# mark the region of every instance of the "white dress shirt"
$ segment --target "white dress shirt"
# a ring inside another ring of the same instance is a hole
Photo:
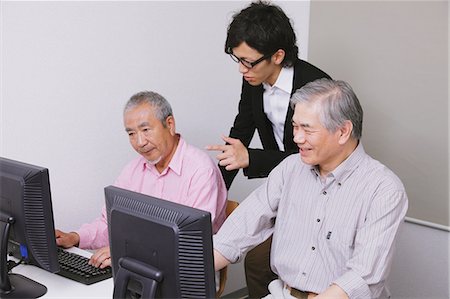
[[[263,97],[263,103],[264,111],[270,121],[271,121],[276,141],[281,151],[285,151],[283,142],[284,132],[284,128],[287,112],[289,105],[293,83],[294,70],[292,66],[287,68],[282,68],[277,80],[273,86],[267,83],[263,83],[264,90]]]

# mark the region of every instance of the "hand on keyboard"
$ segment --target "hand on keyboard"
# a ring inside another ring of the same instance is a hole
[[[61,247],[65,248],[69,248],[73,246],[78,246],[80,239],[79,235],[75,232],[66,233],[58,229],[55,229],[55,232],[56,244]]]
[[[82,283],[87,285],[107,279],[112,277],[112,272],[111,267],[105,267],[101,269],[89,264],[89,259],[85,257],[75,253],[68,252],[61,248],[58,248],[58,258],[60,266],[60,270],[57,274],[65,277]]]
[[[99,268],[102,269],[111,265],[111,258],[109,245],[96,251],[92,256],[89,261],[89,264]]]

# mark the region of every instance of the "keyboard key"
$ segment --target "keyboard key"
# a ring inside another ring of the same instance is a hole
[[[76,281],[84,284],[89,285],[112,277],[112,272],[111,267],[107,267],[103,269],[97,268],[93,266],[88,264],[89,259],[85,257],[75,253],[68,252],[61,248],[58,248],[58,258],[60,266],[60,270],[57,274]]]

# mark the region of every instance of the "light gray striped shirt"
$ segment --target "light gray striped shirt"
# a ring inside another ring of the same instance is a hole
[[[232,262],[236,262],[244,256],[246,252],[269,237],[273,232],[273,240],[271,252],[271,267],[285,283],[300,290],[321,293],[333,283],[337,284],[352,298],[378,298],[385,288],[384,284],[389,272],[397,230],[407,211],[408,200],[402,183],[392,171],[366,154],[361,142],[352,154],[324,179],[321,178],[316,168],[305,164],[301,161],[299,154],[289,156],[271,172],[265,184],[254,191],[228,218],[214,238],[214,247],[225,257]]]

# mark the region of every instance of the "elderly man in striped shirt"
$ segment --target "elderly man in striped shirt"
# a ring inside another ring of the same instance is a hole
[[[294,142],[298,145],[299,153],[286,158],[270,174],[266,182],[252,193],[230,216],[214,238],[215,270],[240,260],[248,250],[261,243],[273,233],[273,240],[271,252],[271,268],[280,277],[269,284],[270,293],[266,298],[384,298],[390,296],[385,284],[392,260],[396,235],[407,211],[408,201],[404,187],[398,177],[385,166],[365,153],[361,140],[363,111],[353,90],[346,82],[327,79],[319,79],[304,86],[292,95]]]

